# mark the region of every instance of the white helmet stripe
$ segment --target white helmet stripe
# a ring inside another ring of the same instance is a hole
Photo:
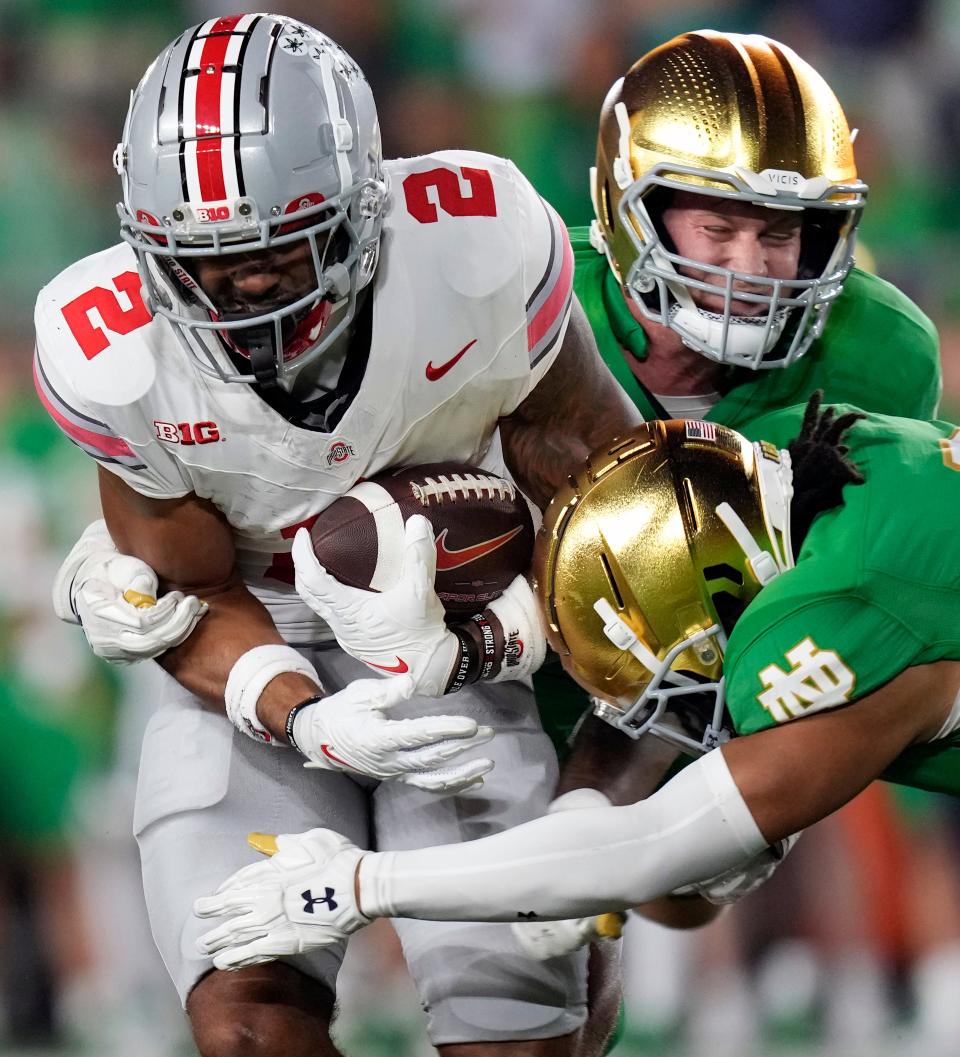
[[[188,140],[183,148],[188,192],[191,200],[214,201],[232,200],[239,196],[240,190],[232,137],[235,132],[236,93],[239,89],[239,80],[235,71],[223,68],[237,62],[244,35],[237,31],[242,23],[250,24],[251,16],[241,18],[216,20],[213,24],[220,27],[220,32],[194,40],[188,60],[183,95],[183,134]],[[193,140],[188,137],[221,137]]]
[[[314,59],[320,67],[323,89],[327,104],[327,109],[331,119],[336,147],[336,158],[340,180],[340,191],[344,191],[352,184],[352,176],[347,155],[352,144],[348,145],[341,139],[341,131],[346,122],[343,107],[333,75],[333,64],[330,52],[325,48],[320,50],[318,57]]]

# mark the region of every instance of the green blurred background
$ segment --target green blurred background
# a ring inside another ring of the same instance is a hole
[[[7,853],[0,858],[0,1052],[175,1057],[194,1051],[145,924],[130,821],[140,731],[151,706],[150,666],[118,673],[92,659],[79,632],[56,622],[47,603],[52,572],[80,529],[96,515],[93,463],[61,438],[34,401],[30,381],[32,307],[38,289],[68,263],[116,242],[118,182],[110,162],[130,91],[153,56],[185,26],[230,11],[203,0],[0,0],[0,524],[0,831]],[[275,6],[320,28],[343,44],[365,70],[377,96],[387,157],[462,146],[510,156],[570,224],[589,221],[588,177],[600,104],[610,84],[643,52],[682,30],[704,27],[766,33],[794,47],[830,81],[858,132],[859,172],[872,188],[862,226],[863,261],[911,295],[941,328],[945,382],[942,417],[960,419],[960,285],[956,276],[960,212],[960,2],[953,0],[520,0],[319,0]],[[632,922],[625,947],[627,1034],[618,1054],[808,1055],[960,1056],[960,901],[956,807],[934,799],[877,789],[806,839],[769,888],[703,935],[680,937]],[[344,1047],[353,1057],[410,1057],[431,1051],[391,932],[382,924],[358,937],[345,969],[340,1026]]]

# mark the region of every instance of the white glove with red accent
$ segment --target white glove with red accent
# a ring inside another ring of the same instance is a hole
[[[525,577],[519,576],[479,615],[451,629],[445,622],[445,612],[434,588],[437,556],[433,529],[427,518],[416,514],[406,521],[401,573],[397,583],[382,593],[346,586],[325,571],[314,553],[309,533],[304,528],[298,531],[292,548],[297,590],[303,600],[329,625],[342,649],[381,673],[412,675],[417,694],[440,697],[480,678],[495,681],[525,678],[539,668],[545,658],[546,640],[540,621],[538,603]]]
[[[698,894],[711,903],[722,906],[735,903],[758,888],[771,877],[800,837],[799,833],[787,837],[753,856],[742,865],[703,881],[684,886],[672,893],[678,895]]]
[[[104,521],[100,520],[87,527],[58,570],[53,587],[53,604],[57,617],[69,623],[79,623],[94,653],[111,663],[124,665],[155,657],[184,641],[207,611],[207,604],[195,596],[172,591],[157,599],[158,579],[153,569],[141,559],[118,553]]]
[[[518,944],[525,953],[535,960],[546,960],[567,955],[592,942],[605,939],[620,939],[627,917],[625,913],[616,912],[586,917],[560,920],[519,922],[511,926]],[[568,792],[552,801],[547,810],[547,815],[570,810],[605,808],[610,806],[610,800],[598,789],[582,788]]]
[[[417,514],[406,521],[401,577],[393,587],[379,593],[343,585],[325,570],[315,556],[308,530],[300,529],[292,548],[297,593],[330,627],[342,649],[378,672],[392,674],[410,673],[416,692],[428,696],[443,696],[461,654],[460,640],[445,624],[443,606],[435,591],[436,551],[432,527],[426,518]]]
[[[215,967],[222,970],[232,970],[337,944],[371,921],[358,909],[354,893],[356,866],[365,853],[339,834],[325,829],[315,829],[301,834],[276,836],[276,852],[269,859],[241,868],[220,886],[215,895],[196,899],[193,911],[199,918],[230,917],[197,940],[200,953],[212,957]]]
[[[408,719],[388,720],[383,713],[413,695],[413,681],[408,675],[394,679],[359,679],[330,696],[298,707],[287,730],[295,747],[311,761],[305,766],[362,774],[381,780],[391,779],[431,792],[457,792],[482,783],[482,776],[493,768],[493,761],[484,757],[449,766],[443,766],[466,751],[487,743],[493,736],[493,729],[461,716],[424,716]]]

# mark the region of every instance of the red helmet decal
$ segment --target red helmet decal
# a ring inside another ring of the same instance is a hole
[[[308,192],[288,202],[283,211],[284,216],[320,205],[325,201],[325,196],[317,192]],[[308,217],[297,220],[290,221],[281,225],[277,230],[276,234],[286,234],[317,223],[317,214],[313,213]]]

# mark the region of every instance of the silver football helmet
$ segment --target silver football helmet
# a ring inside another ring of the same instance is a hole
[[[265,14],[245,14],[209,20],[184,32],[150,66],[133,95],[114,163],[122,180],[123,200],[118,206],[122,237],[135,251],[150,310],[166,318],[206,373],[228,381],[279,384],[289,389],[303,368],[329,349],[354,318],[358,292],[371,281],[377,261],[385,191],[377,114],[369,84],[351,56],[324,34],[291,18]],[[300,278],[262,296],[266,302],[239,306],[221,303],[200,285],[196,272],[202,259],[230,267],[268,259],[276,269],[295,256]]]

